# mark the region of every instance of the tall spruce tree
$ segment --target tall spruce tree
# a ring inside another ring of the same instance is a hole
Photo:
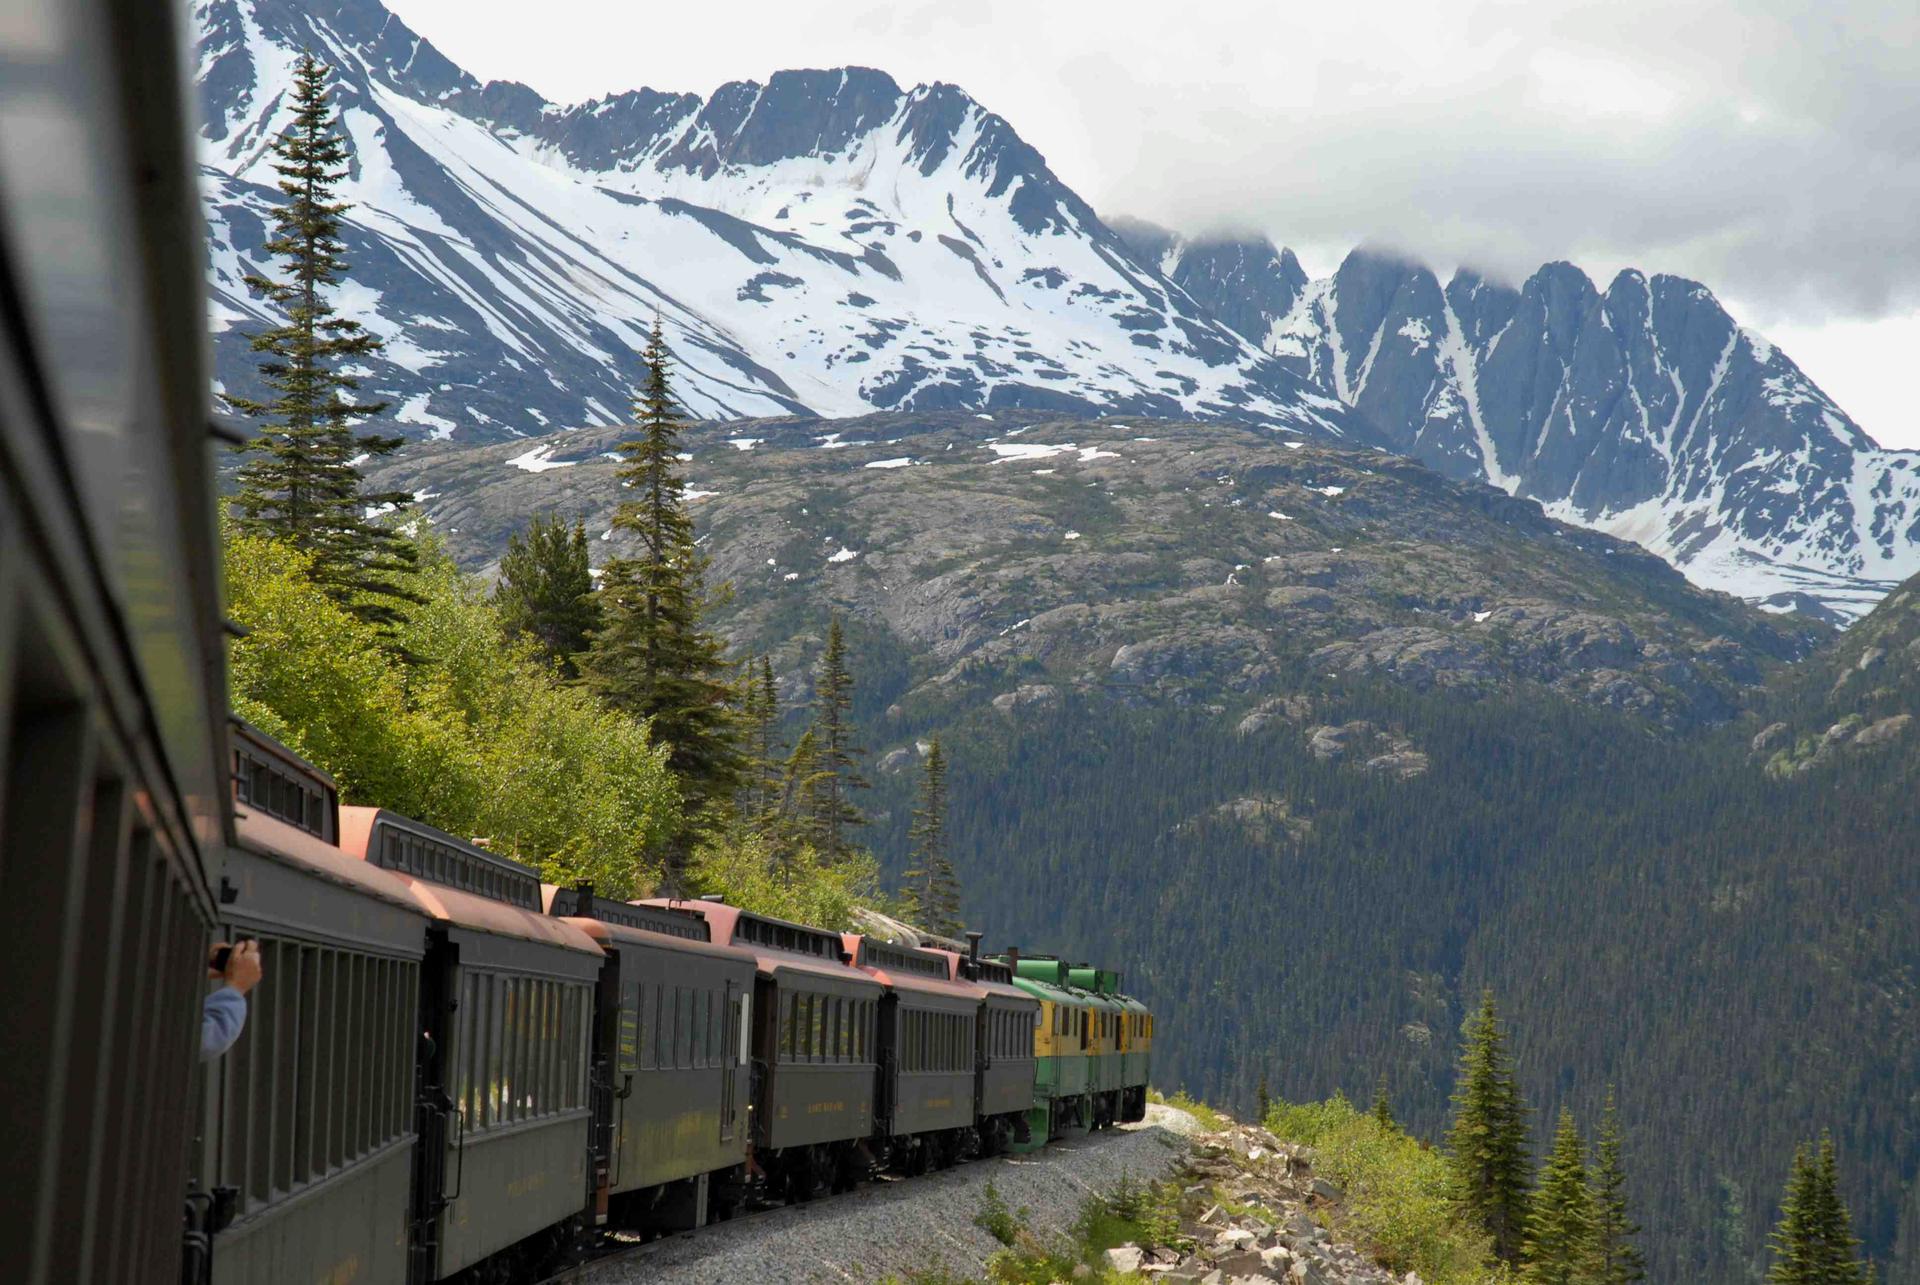
[[[1258,1114],[1258,1123],[1264,1128],[1272,1109],[1272,1101],[1267,1072],[1263,1068],[1258,1079],[1256,1094],[1256,1102]]]
[[[1597,1281],[1593,1202],[1583,1143],[1571,1110],[1562,1107],[1551,1153],[1532,1198],[1526,1226],[1524,1279],[1531,1285],[1594,1285]]]
[[[778,816],[785,763],[779,758],[778,730],[780,715],[778,692],[769,656],[763,655],[746,665],[741,704],[748,764],[742,795],[742,812],[748,822],[763,831],[774,824]]]
[[[578,676],[577,662],[600,623],[599,604],[595,596],[583,523],[577,522],[570,528],[553,515],[535,515],[525,532],[510,535],[494,597],[503,627],[509,636],[530,638],[568,680]]]
[[[1375,1094],[1372,1103],[1371,1114],[1381,1125],[1389,1129],[1397,1129],[1397,1124],[1393,1116],[1386,1074],[1383,1072],[1377,1079]]]
[[[1767,1277],[1769,1285],[1870,1285],[1873,1273],[1857,1256],[1860,1241],[1852,1234],[1850,1215],[1838,1192],[1837,1164],[1831,1135],[1824,1133],[1817,1148],[1797,1148],[1792,1172],[1783,1197],[1781,1217],[1770,1239],[1775,1258]]]
[[[1644,1258],[1633,1240],[1640,1228],[1631,1218],[1625,1189],[1626,1178],[1622,1155],[1622,1140],[1613,1090],[1609,1085],[1599,1129],[1592,1177],[1595,1267],[1596,1285],[1634,1285],[1645,1280]]]
[[[922,783],[909,832],[913,864],[904,877],[908,914],[915,924],[948,937],[957,937],[966,927],[960,915],[958,882],[948,853],[946,833],[946,764],[938,736],[932,737],[925,761]]]
[[[820,783],[815,794],[816,818],[815,827],[822,853],[831,859],[842,859],[851,853],[855,847],[847,831],[865,823],[865,816],[852,801],[852,792],[870,785],[858,771],[859,758],[865,751],[853,744],[852,711],[853,679],[847,664],[843,630],[838,616],[830,618],[827,642],[816,678],[814,727]]]
[[[778,812],[772,829],[776,854],[783,858],[799,847],[808,846],[818,851],[826,850],[822,827],[823,810],[821,799],[829,774],[821,767],[817,730],[809,728],[802,733],[782,768]]]
[[[611,706],[651,721],[653,738],[669,747],[669,761],[688,799],[689,825],[669,863],[682,861],[695,834],[710,831],[733,798],[743,771],[738,719],[722,639],[704,625],[706,560],[696,546],[678,459],[683,424],[673,395],[670,354],[657,317],[642,356],[644,377],[633,404],[640,434],[620,447],[623,462],[615,474],[630,495],[617,509],[612,528],[637,538],[637,556],[617,558],[605,566],[597,596],[602,620],[580,665],[587,684]]]
[[[264,400],[228,395],[229,406],[259,423],[259,434],[245,445],[235,501],[240,528],[289,542],[311,556],[311,575],[328,595],[360,619],[390,628],[404,619],[406,605],[421,600],[399,580],[418,560],[414,543],[390,521],[368,518],[369,511],[396,511],[411,503],[411,493],[365,491],[356,459],[382,457],[400,447],[403,438],[352,431],[353,423],[384,411],[386,403],[357,401],[358,382],[344,367],[378,352],[383,345],[357,322],[337,315],[326,291],[346,274],[340,225],[349,204],[333,199],[335,187],[348,172],[347,140],[339,130],[327,88],[328,68],[310,54],[301,54],[294,67],[293,122],[271,145],[283,201],[274,214],[275,233],[264,248],[281,263],[282,278],[250,273],[243,281],[278,306],[286,321],[249,338],[264,383],[274,394]]]
[[[1511,1060],[1492,991],[1487,989],[1477,1012],[1464,1025],[1465,1040],[1453,1095],[1455,1114],[1448,1140],[1470,1216],[1493,1237],[1495,1252],[1507,1262],[1518,1261],[1524,1241],[1531,1170],[1525,1107],[1518,1092]]]

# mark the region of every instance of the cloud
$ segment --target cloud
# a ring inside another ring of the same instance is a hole
[[[788,66],[857,62],[886,67],[902,80],[954,80],[1012,121],[1103,214],[1129,213],[1190,230],[1261,230],[1312,255],[1363,241],[1396,246],[1442,266],[1462,262],[1514,277],[1549,259],[1572,258],[1603,276],[1623,264],[1695,276],[1757,309],[1759,321],[1876,316],[1920,307],[1920,30],[1920,8],[1910,4],[1526,3],[1310,5],[1230,0],[1177,8],[1158,3],[901,0],[874,6],[716,3],[675,12],[556,0],[536,41],[501,0],[473,0],[454,23],[452,0],[400,0],[395,9],[480,74],[521,77],[561,100],[638,85],[694,90]]]
[[[1102,214],[1131,214],[1185,229],[1259,230],[1303,250],[1311,268],[1359,241],[1395,246],[1443,267],[1462,262],[1514,277],[1549,259],[1572,258],[1603,279],[1620,266],[1684,273],[1742,301],[1758,324],[1912,313],[1920,296],[1920,5],[1859,0],[1804,3],[1664,0],[1315,3],[1227,0],[1182,6],[1138,0],[910,0],[634,6],[603,0],[548,0],[531,30],[519,0],[394,0],[398,13],[477,75],[521,78],[561,101],[642,85],[705,92],[726,79],[763,77],[782,66],[883,66],[903,82],[950,80],[1010,120]]]

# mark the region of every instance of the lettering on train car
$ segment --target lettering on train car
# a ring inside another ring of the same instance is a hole
[[[845,1113],[846,1108],[845,1101],[823,1102],[809,1103],[807,1110],[808,1115]]]
[[[349,1256],[325,1271],[318,1279],[320,1285],[349,1285],[361,1276],[361,1262],[357,1254]]]
[[[949,1096],[937,1098],[922,1098],[922,1108],[928,1110],[950,1108],[953,1104],[953,1099]]]
[[[548,1176],[543,1169],[525,1175],[509,1183],[505,1193],[511,1198],[519,1198],[545,1187]]]
[[[633,1008],[623,1007],[620,1012],[618,1041],[619,1053],[619,1067],[622,1072],[633,1072],[638,1067],[638,1033],[639,1015]]]

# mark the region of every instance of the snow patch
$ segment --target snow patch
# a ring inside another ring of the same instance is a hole
[[[527,472],[537,474],[555,469],[573,466],[577,461],[557,461],[550,458],[555,448],[554,444],[548,443],[536,447],[521,455],[508,460],[507,464]]]

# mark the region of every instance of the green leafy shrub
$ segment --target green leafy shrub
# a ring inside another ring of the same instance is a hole
[[[989,1181],[986,1185],[983,1209],[974,1220],[975,1225],[981,1228],[1004,1246],[1011,1247],[1015,1244],[1025,1213],[1024,1209],[1017,1215],[1009,1208],[993,1183]]]
[[[429,542],[404,586],[422,598],[390,639],[346,611],[312,584],[307,557],[284,543],[227,529],[225,567],[229,614],[250,632],[231,646],[229,672],[234,710],[335,776],[345,803],[382,805],[460,836],[486,836],[495,850],[533,865],[557,883],[588,879],[609,895],[630,896],[648,890],[657,868],[650,856],[678,826],[680,795],[662,749],[651,744],[645,725],[610,711],[581,689],[565,686],[528,644],[504,642],[494,607],[480,588]]]
[[[1463,1217],[1455,1170],[1446,1157],[1337,1096],[1325,1102],[1307,1104],[1275,1103],[1265,1124],[1279,1138],[1315,1147],[1314,1171],[1340,1186],[1345,1194],[1342,1231],[1364,1245],[1394,1272],[1414,1271],[1430,1285],[1477,1285],[1505,1280],[1504,1270],[1493,1266],[1491,1239]]]

